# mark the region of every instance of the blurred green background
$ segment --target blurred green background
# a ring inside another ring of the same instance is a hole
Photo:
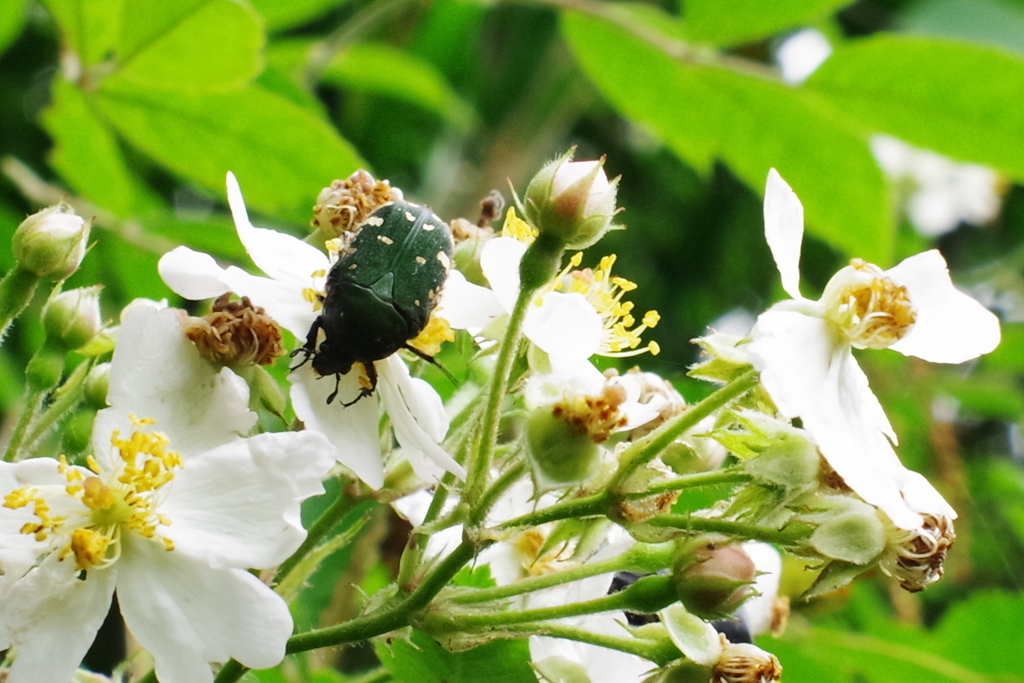
[[[941,248],[957,282],[1004,318],[1004,343],[995,353],[969,366],[933,367],[884,350],[861,358],[896,428],[904,463],[927,474],[961,513],[945,579],[919,596],[902,593],[882,577],[810,604],[795,604],[787,635],[760,643],[783,659],[787,683],[847,681],[1023,681],[1019,648],[1024,639],[1024,446],[1020,428],[1024,402],[1024,279],[1024,3],[1020,0],[774,0],[657,2],[421,0],[179,0],[4,0],[0,15],[0,232],[6,241],[25,214],[65,197],[94,220],[92,252],[68,286],[104,284],[104,311],[111,320],[135,296],[177,301],[155,272],[159,255],[181,243],[249,267],[224,206],[224,173],[236,173],[256,224],[305,235],[319,188],[363,166],[446,218],[478,216],[478,202],[494,188],[509,197],[509,181],[520,190],[541,164],[576,144],[580,160],[606,155],[609,175],[620,175],[621,230],[588,251],[585,266],[616,252],[616,273],[637,282],[637,310],[659,309],[663,322],[645,337],[659,342],[663,354],[639,359],[644,367],[672,378],[691,401],[707,390],[683,377],[697,351],[688,341],[724,315],[755,314],[783,295],[762,233],[761,198],[768,168],[777,167],[806,205],[803,293],[815,296],[832,273],[854,255],[887,267],[927,247]],[[877,132],[989,169],[997,175],[998,209],[973,224],[955,218],[942,236],[924,236],[904,210],[917,181],[886,178],[868,144]],[[20,396],[25,364],[42,337],[31,311],[16,323],[0,353],[0,404],[7,425]],[[834,52],[804,83],[785,83],[778,73],[779,46],[804,28],[815,28]],[[470,666],[444,680],[476,680]],[[10,251],[2,249],[0,270],[12,267]]]

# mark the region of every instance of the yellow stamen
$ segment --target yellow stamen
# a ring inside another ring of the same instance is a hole
[[[536,238],[538,231],[516,215],[515,208],[510,206],[507,211],[502,230],[502,236],[508,237],[512,237],[526,244],[531,244]]]

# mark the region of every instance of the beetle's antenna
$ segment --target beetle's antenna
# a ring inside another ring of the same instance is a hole
[[[436,367],[457,387],[459,384],[455,377],[450,372],[447,368],[446,368],[433,357],[406,343],[403,347]]]

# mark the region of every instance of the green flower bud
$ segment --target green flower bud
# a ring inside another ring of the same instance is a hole
[[[90,223],[77,216],[69,206],[63,203],[42,210],[26,218],[16,230],[12,240],[13,253],[20,266],[38,277],[56,281],[64,280],[77,270],[85,254],[90,227]]]
[[[99,300],[100,285],[66,291],[52,298],[45,306],[42,316],[42,323],[48,339],[57,343],[69,350],[75,350],[85,345],[95,337],[103,328]]]
[[[528,221],[543,234],[555,236],[564,247],[570,249],[582,249],[596,242],[611,226],[613,217],[618,210],[616,206],[617,179],[609,182],[603,170],[604,158],[596,161],[571,161],[576,149],[571,149],[566,154],[542,168],[530,182],[524,196],[524,212]]]
[[[100,363],[92,368],[86,378],[83,386],[84,398],[88,405],[96,410],[100,410],[108,407],[107,399],[109,387],[110,363]]]
[[[581,429],[556,416],[551,406],[537,408],[530,416],[526,424],[527,450],[539,487],[548,489],[582,483],[597,473],[600,463],[600,447],[593,442],[585,429]]]
[[[690,613],[705,619],[725,618],[732,614],[745,600],[753,595],[752,584],[758,574],[754,563],[741,547],[712,537],[702,536],[687,542],[681,547],[673,569],[673,578],[679,600]]]

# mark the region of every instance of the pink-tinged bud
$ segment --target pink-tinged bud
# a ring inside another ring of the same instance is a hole
[[[61,346],[69,350],[75,350],[84,346],[100,332],[103,326],[99,302],[100,285],[61,292],[47,303],[42,314],[42,324],[49,340],[59,342]]]
[[[543,168],[530,182],[524,196],[524,210],[527,220],[543,234],[547,233],[558,240],[567,249],[582,249],[594,243],[611,227],[613,217],[618,210],[616,206],[617,180],[609,181],[603,169],[604,159],[588,161],[571,161],[575,150],[571,150]]]
[[[702,537],[685,543],[680,550],[673,569],[673,578],[679,599],[689,612],[703,619],[727,618],[748,598],[754,594],[752,585],[758,575],[754,563],[739,545],[732,544],[724,545],[725,541],[716,538]]]
[[[75,214],[69,206],[63,203],[42,210],[26,218],[16,230],[12,240],[13,253],[20,266],[38,277],[56,281],[64,280],[77,270],[85,254],[91,224]]]

